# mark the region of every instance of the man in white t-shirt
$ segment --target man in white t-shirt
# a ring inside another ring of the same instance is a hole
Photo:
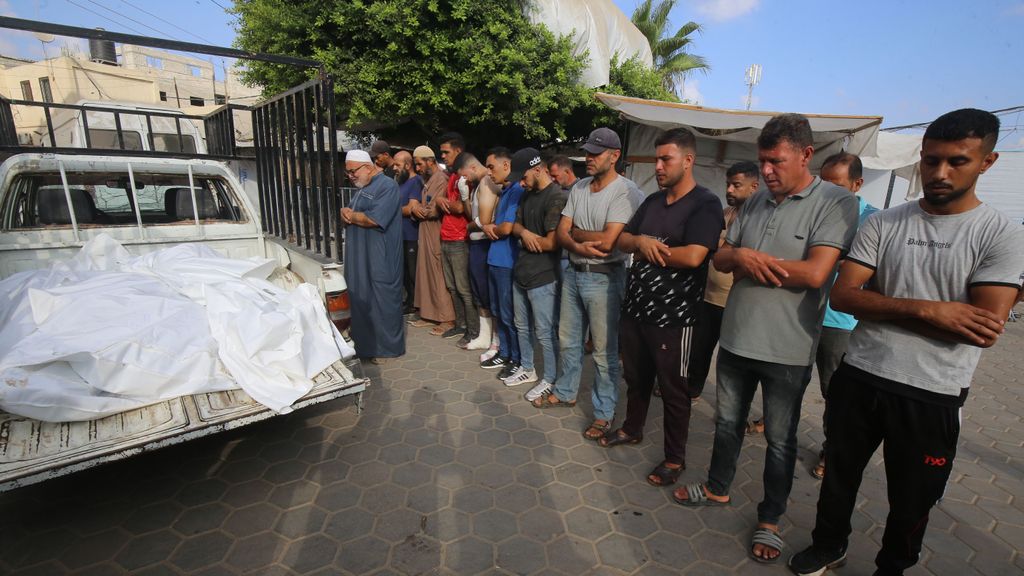
[[[997,342],[1019,288],[1020,271],[1024,265],[1024,235],[1006,217],[980,201],[975,192],[977,180],[999,157],[994,151],[1000,121],[990,113],[972,108],[946,113],[930,125],[924,135],[920,166],[925,193],[921,200],[876,213],[865,221],[842,267],[831,294],[833,308],[858,317],[845,357],[831,379],[827,400],[827,442],[825,456],[829,470],[822,482],[812,545],[790,559],[789,566],[798,575],[820,574],[845,561],[851,518],[864,469],[879,444],[883,443],[890,509],[876,562],[876,576],[898,575],[917,562],[930,510],[943,493],[955,457],[960,427],[958,413],[965,400],[982,349]]]

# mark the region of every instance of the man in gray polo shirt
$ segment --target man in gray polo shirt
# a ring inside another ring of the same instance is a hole
[[[625,255],[614,247],[619,236],[637,208],[639,199],[630,194],[629,182],[613,170],[621,154],[620,138],[612,129],[598,127],[581,147],[586,153],[586,167],[589,177],[579,180],[571,189],[556,232],[559,243],[570,253],[570,265],[565,272],[560,301],[559,338],[561,376],[551,391],[532,401],[536,408],[570,407],[575,405],[581,377],[584,339],[588,324],[594,345],[595,378],[591,394],[595,418],[584,432],[585,438],[597,441],[610,429],[616,408],[621,370],[619,359],[618,332],[620,310],[625,289]]]
[[[964,108],[944,115],[929,125],[923,137],[920,168],[925,195],[920,200],[874,214],[866,220],[842,268],[832,293],[832,307],[858,317],[845,357],[831,380],[828,394],[826,459],[830,470],[822,482],[812,546],[790,559],[790,569],[801,575],[820,574],[845,560],[851,517],[864,468],[882,443],[890,508],[876,562],[878,576],[899,575],[917,562],[931,509],[943,493],[955,458],[960,427],[959,411],[966,398],[981,351],[997,342],[1017,293],[1024,260],[1024,238],[1019,226],[978,199],[975,190],[979,178],[999,157],[993,150],[999,133],[999,120],[991,112]]]
[[[713,261],[717,270],[733,273],[735,280],[724,311],[717,368],[718,398],[715,439],[707,483],[691,485],[674,491],[676,501],[689,506],[728,503],[729,488],[734,478],[750,404],[759,382],[762,387],[767,448],[763,477],[764,498],[758,507],[758,524],[751,543],[751,557],[760,562],[776,562],[784,545],[777,529],[791,489],[796,458],[796,434],[803,395],[809,381],[826,302],[829,280],[842,254],[848,250],[857,226],[858,202],[847,190],[813,176],[808,169],[814,150],[809,120],[798,114],[783,114],[769,120],[758,139],[759,161],[767,189],[756,193],[744,204]]]

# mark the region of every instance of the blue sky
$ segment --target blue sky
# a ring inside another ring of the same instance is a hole
[[[743,108],[746,91],[743,72],[749,64],[761,63],[764,77],[754,93],[754,109],[885,116],[885,127],[926,121],[955,108],[971,106],[992,110],[1024,104],[1024,0],[986,0],[980,3],[949,0],[865,0],[841,3],[812,0],[679,0],[672,14],[674,27],[693,19],[705,27],[691,49],[709,60],[713,69],[706,75],[694,75],[687,84],[687,95],[710,107]],[[230,18],[219,5],[231,5],[229,0],[0,0],[0,14],[60,23],[229,45],[234,34]],[[24,34],[6,34],[0,35],[0,53],[40,57],[40,43]],[[1024,147],[1024,127],[1006,132],[1001,146]],[[1004,126],[1024,125],[1024,115],[1004,116]],[[637,0],[613,0],[629,16]]]

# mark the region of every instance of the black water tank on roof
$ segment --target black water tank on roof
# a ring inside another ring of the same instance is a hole
[[[117,66],[117,56],[114,42],[110,40],[89,39],[90,60],[93,62]],[[105,29],[99,28],[95,29],[102,31]]]

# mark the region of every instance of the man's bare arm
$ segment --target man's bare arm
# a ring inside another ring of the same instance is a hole
[[[598,243],[592,245],[602,252],[609,252],[614,249],[617,240],[619,236],[625,228],[625,224],[616,222],[608,222],[601,231],[586,231],[576,228],[571,230],[572,237],[577,243],[592,242]]]
[[[621,251],[635,254],[639,257],[664,267],[681,268],[696,268],[703,263],[709,252],[708,247],[697,245],[688,245],[671,248],[656,239],[623,231],[618,239],[617,246]]]
[[[920,299],[891,298],[864,287],[874,275],[874,270],[856,262],[847,260],[842,263],[839,276],[831,292],[831,304],[834,309],[854,315],[859,319],[893,323],[926,337],[950,342],[963,343],[981,347],[991,347],[1003,331],[1003,326],[1016,293],[1015,288],[1000,286],[978,286],[970,289],[970,303],[933,301]]]

